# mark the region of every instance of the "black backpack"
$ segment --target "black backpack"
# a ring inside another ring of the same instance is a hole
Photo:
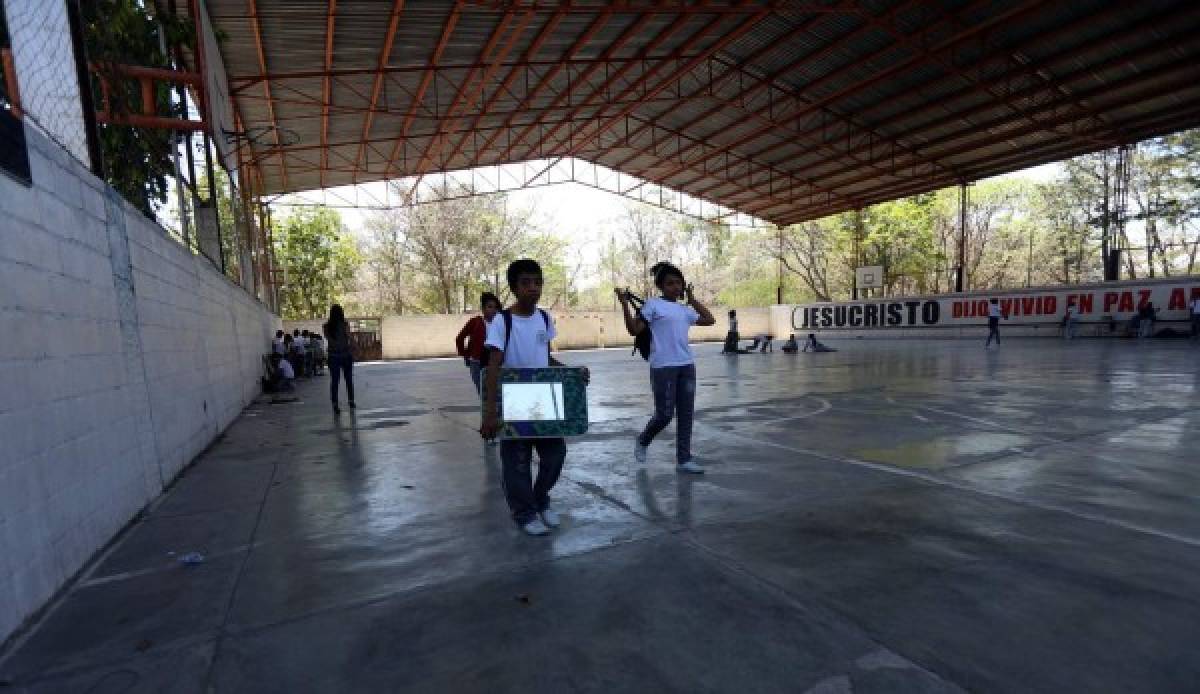
[[[645,302],[642,298],[631,293],[627,293],[630,302],[634,307],[637,317],[645,324],[645,328],[634,337],[634,343],[631,355],[635,353],[640,354],[643,359],[648,361],[651,352],[652,336],[652,332],[648,321],[646,321],[642,312]]]

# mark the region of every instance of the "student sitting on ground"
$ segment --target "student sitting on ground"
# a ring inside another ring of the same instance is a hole
[[[319,334],[312,332],[309,337],[308,353],[310,358],[311,368],[312,374],[317,375],[321,374],[326,358],[323,340]]]
[[[784,353],[793,354],[797,353],[800,350],[794,334],[790,334],[788,339],[781,348]]]
[[[807,339],[802,351],[807,352],[812,352],[816,353],[821,352],[836,352],[837,350],[824,345],[817,340],[814,334],[810,333],[807,337]]]
[[[773,336],[766,334],[759,334],[754,337],[751,346],[743,353],[750,353],[756,350],[764,354],[769,351],[773,352]]]
[[[295,376],[295,372],[291,363],[286,359],[280,358],[276,364],[279,376],[276,382],[277,392],[291,392],[295,390],[294,382]]]

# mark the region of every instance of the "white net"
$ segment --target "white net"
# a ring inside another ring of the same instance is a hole
[[[27,120],[42,131],[85,165],[90,165],[85,124],[81,105],[78,76],[66,5],[63,0],[1,0],[6,13],[13,60],[18,84],[20,104]]]

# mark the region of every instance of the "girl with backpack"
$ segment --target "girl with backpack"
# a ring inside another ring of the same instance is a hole
[[[459,355],[464,358],[477,393],[481,393],[481,374],[484,367],[483,363],[488,326],[497,313],[502,309],[499,298],[491,292],[484,292],[481,296],[481,315],[474,316],[465,323],[456,338],[456,348]]]
[[[677,472],[699,474],[705,470],[693,461],[691,453],[691,439],[696,383],[694,359],[688,340],[688,331],[692,325],[710,326],[715,324],[715,319],[707,308],[695,299],[691,286],[686,284],[682,272],[670,263],[660,262],[651,269],[656,287],[662,292],[662,296],[648,299],[635,316],[631,309],[629,290],[615,290],[622,306],[627,330],[636,339],[645,332],[650,333],[650,348],[647,357],[649,363],[655,413],[635,442],[634,457],[638,463],[645,464],[649,444],[670,422],[678,411],[676,434]],[[686,298],[686,304],[678,303],[681,298]]]

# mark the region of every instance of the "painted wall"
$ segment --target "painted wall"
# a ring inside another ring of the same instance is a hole
[[[1059,336],[1061,323],[1068,304],[1074,304],[1078,310],[1077,324],[1079,336],[1115,336],[1123,334],[1130,320],[1143,305],[1151,302],[1157,310],[1156,330],[1167,328],[1184,331],[1189,329],[1191,299],[1200,298],[1200,277],[1188,277],[986,292],[979,292],[772,307],[772,322],[778,332],[818,333],[836,337],[962,337],[986,335],[989,300],[996,297],[1006,318],[1000,322],[1003,334],[1034,336]]]
[[[279,320],[202,257],[192,254],[89,173],[82,164],[33,128],[26,127],[33,181],[29,188],[0,173],[0,320],[8,329],[0,344],[0,530],[0,642],[13,631],[168,484],[260,391],[261,357]]]

